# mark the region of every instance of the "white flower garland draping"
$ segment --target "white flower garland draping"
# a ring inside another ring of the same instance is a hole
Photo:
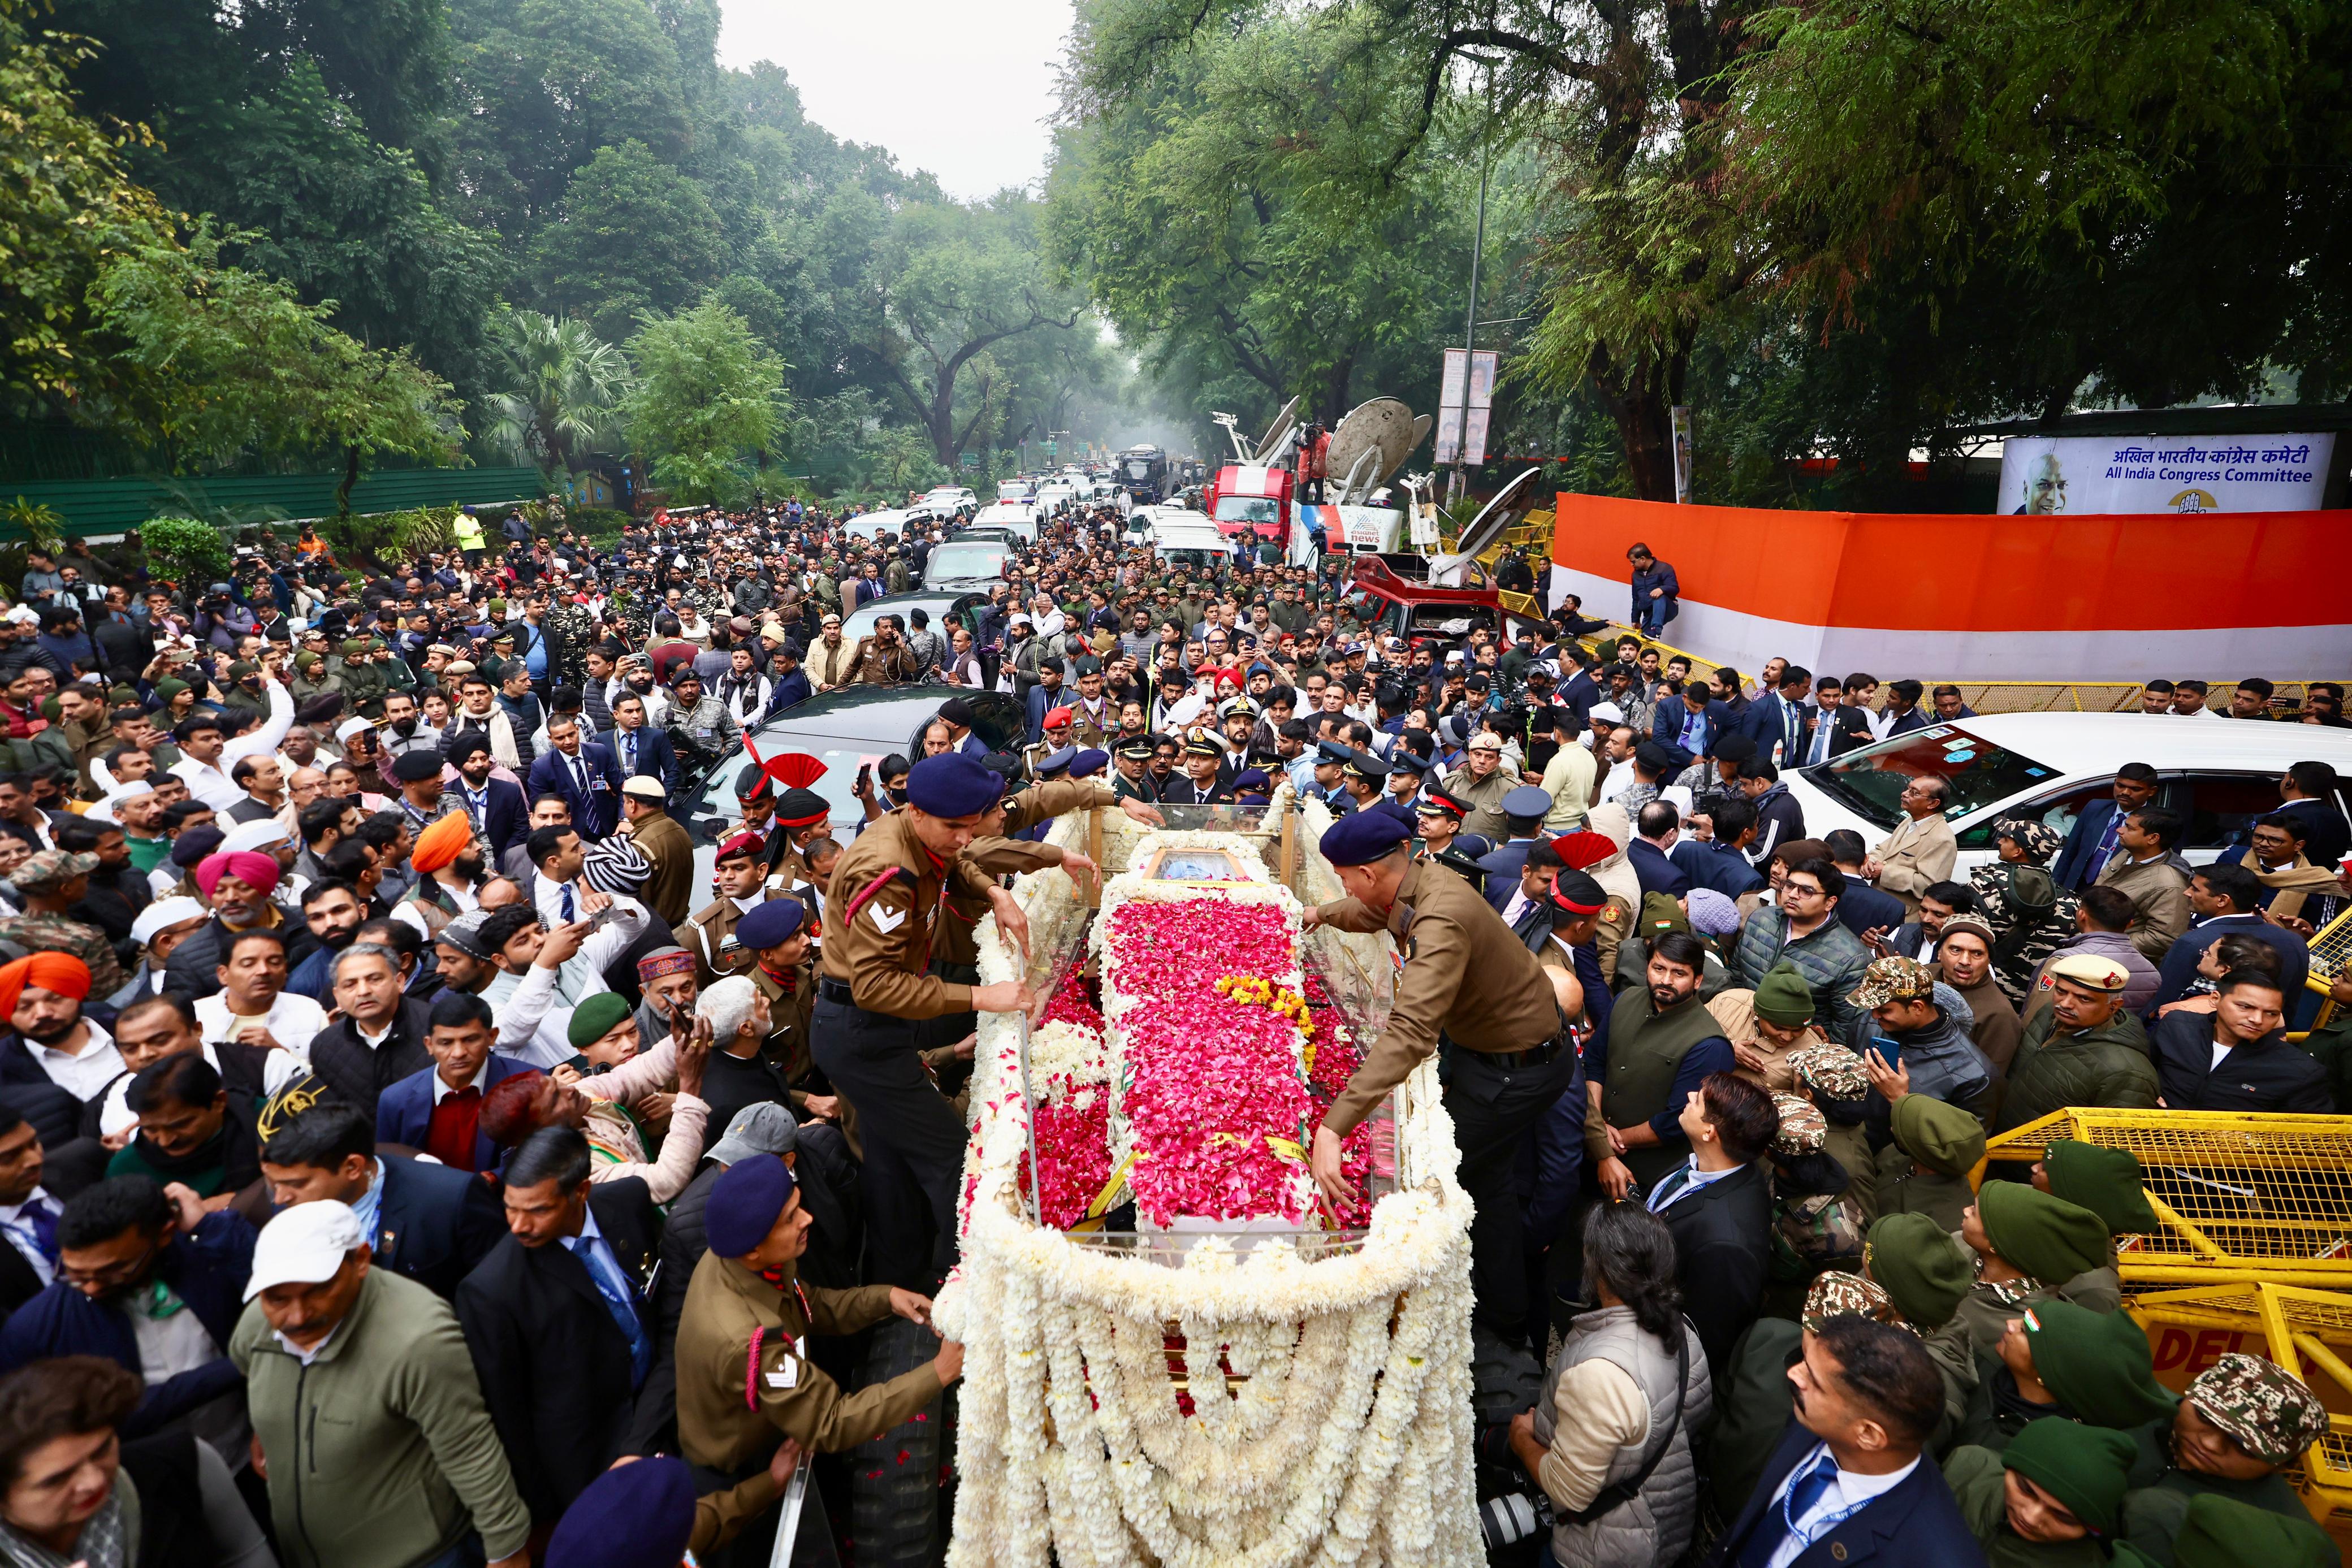
[[[1472,1488],[1467,1201],[1452,1176],[1457,1156],[1432,1065],[1418,1070],[1400,1095],[1399,1153],[1420,1184],[1379,1199],[1363,1246],[1309,1259],[1289,1238],[1258,1237],[1243,1251],[1223,1237],[1202,1237],[1175,1264],[1087,1244],[1031,1224],[1018,1182],[1026,1150],[1017,1019],[989,1014],[980,1023],[961,1265],[937,1300],[941,1328],[966,1345],[951,1568],[1291,1568],[1382,1564],[1470,1568],[1482,1560]],[[1147,844],[1242,846],[1244,867],[1261,868],[1254,844],[1222,834],[1150,833],[1106,812],[1105,870],[1123,873]],[[1066,877],[1043,875],[1015,881],[1034,931],[1069,932],[1085,913],[1082,894]],[[1032,1082],[1104,1061],[1089,1030],[1055,1025],[1030,1042]],[[978,935],[983,982],[1016,977],[990,919]],[[1325,896],[1336,881],[1312,852],[1301,854],[1301,883]],[[1106,888],[1105,909],[1140,893],[1141,879],[1120,873]],[[1171,1363],[1171,1335],[1182,1336],[1188,1415]],[[1081,842],[1082,821],[1056,826],[1056,841]],[[1289,904],[1290,894],[1254,870],[1268,898]]]

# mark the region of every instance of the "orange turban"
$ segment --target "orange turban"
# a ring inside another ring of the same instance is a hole
[[[79,1000],[87,1000],[92,987],[92,976],[83,961],[68,954],[44,951],[0,967],[0,1022],[13,1016],[27,985]]]
[[[431,824],[417,836],[411,853],[411,863],[419,873],[428,874],[451,864],[472,842],[474,834],[469,819],[463,811],[453,811]]]

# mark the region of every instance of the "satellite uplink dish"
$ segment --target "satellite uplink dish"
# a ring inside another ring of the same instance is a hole
[[[1345,482],[1345,488],[1334,497],[1341,504],[1360,504],[1393,475],[1413,450],[1429,424],[1426,416],[1417,420],[1406,404],[1393,398],[1375,398],[1354,408],[1339,423],[1333,432],[1325,471],[1332,479]]]
[[[1494,543],[1509,524],[1513,512],[1512,500],[1542,469],[1531,466],[1509,481],[1481,510],[1458,539],[1455,552],[1433,559],[1429,566],[1432,580],[1476,558]]]

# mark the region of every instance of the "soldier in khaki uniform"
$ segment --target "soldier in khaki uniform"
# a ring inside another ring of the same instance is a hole
[[[736,926],[744,913],[769,898],[763,843],[756,833],[739,833],[720,845],[715,855],[714,876],[719,896],[695,913],[677,932],[681,946],[695,956],[698,987],[706,989],[720,978],[750,972],[757,960],[735,938]]]
[[[1481,835],[1499,845],[1508,837],[1507,818],[1502,809],[1502,800],[1519,782],[1501,765],[1505,749],[1499,736],[1484,731],[1470,737],[1464,766],[1444,779],[1444,791],[1470,809],[1462,824],[1462,832]]]
[[[1072,717],[1068,742],[1083,749],[1106,747],[1116,735],[1118,727],[1118,707],[1104,693],[1104,674],[1099,658],[1084,655],[1075,662],[1076,691],[1067,705]]]
[[[1454,1047],[1444,1099],[1464,1153],[1458,1178],[1476,1207],[1472,1229],[1475,1318],[1508,1340],[1525,1330],[1527,1298],[1522,1228],[1513,1176],[1522,1140],[1579,1077],[1580,1063],[1550,983],[1533,954],[1471,883],[1440,865],[1411,859],[1406,824],[1384,811],[1345,816],[1323,834],[1319,847],[1351,896],[1307,910],[1304,921],[1355,932],[1389,931],[1403,953],[1391,1018],[1314,1135],[1311,1161],[1316,1179],[1334,1200],[1343,1197],[1340,1139],[1368,1116],[1385,1094],[1446,1041]]]
[[[830,805],[822,795],[804,788],[789,789],[774,800],[772,823],[768,835],[766,858],[771,890],[786,891],[814,880],[807,865],[808,848],[819,840],[831,837]]]
[[[961,856],[1002,794],[1000,777],[969,754],[949,753],[917,762],[907,780],[908,805],[871,822],[836,862],[824,906],[825,936],[813,1025],[815,1062],[836,1090],[858,1105],[875,1274],[933,1284],[954,1263],[956,1211],[966,1136],[964,1125],[926,1075],[919,1054],[920,1020],[964,1011],[1011,1011],[1027,1005],[1024,986],[1013,980],[979,988],[946,980],[930,972],[950,892],[971,893],[990,902],[1005,939],[1026,946],[1027,918],[1009,893]]]
[[[807,1335],[856,1333],[894,1313],[928,1327],[932,1303],[927,1295],[883,1285],[838,1291],[803,1284],[796,1277],[796,1263],[806,1249],[810,1221],[790,1169],[780,1157],[755,1155],[732,1164],[712,1187],[705,1213],[709,1249],[695,1269],[678,1326],[675,1350],[679,1442],[701,1493],[726,1491],[767,1469],[779,1445],[789,1437],[809,1453],[843,1452],[932,1406],[961,1374],[962,1346],[946,1342],[936,1360],[878,1385],[846,1394],[808,1357]],[[805,1496],[793,1562],[831,1561],[831,1534],[820,1495],[812,1486]],[[722,1562],[746,1565],[768,1563],[775,1532],[772,1521],[765,1517],[748,1527]]]

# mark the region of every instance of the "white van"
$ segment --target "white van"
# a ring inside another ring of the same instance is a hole
[[[1171,507],[1150,507],[1150,539],[1155,555],[1169,564],[1211,570],[1231,559],[1230,543],[1205,514]]]
[[[908,512],[902,509],[879,509],[849,518],[842,525],[844,532],[853,538],[870,540],[886,532],[904,538],[910,521]]]
[[[1026,500],[1000,500],[982,508],[971,521],[971,528],[1001,528],[1025,544],[1034,545],[1038,535],[1034,504]]]

